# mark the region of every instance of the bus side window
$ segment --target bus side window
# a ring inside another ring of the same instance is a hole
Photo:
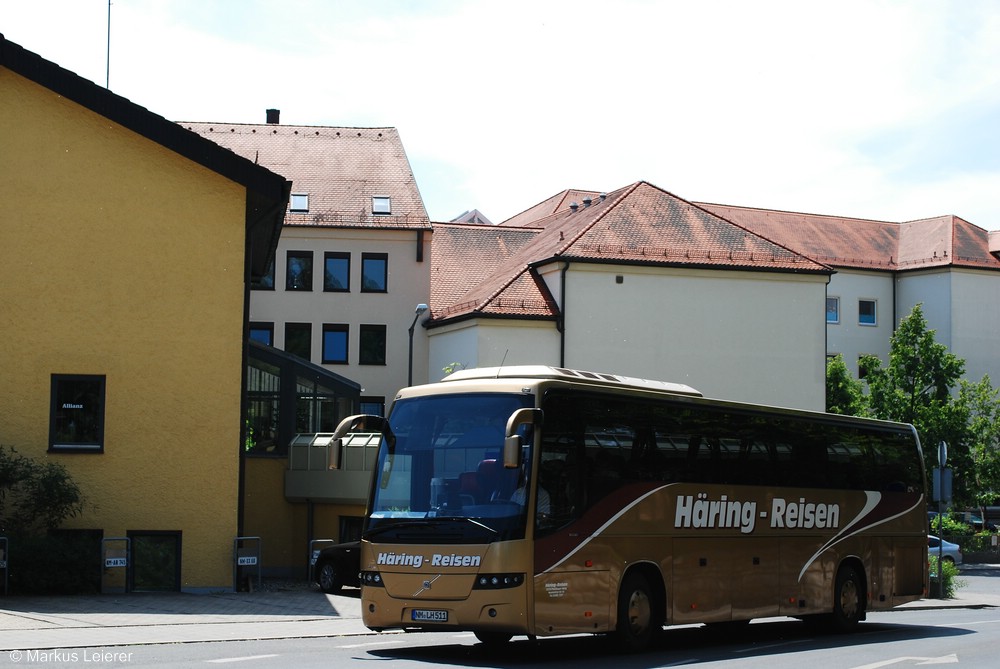
[[[618,488],[623,482],[625,471],[624,462],[620,457],[606,449],[597,449],[592,461],[588,458],[589,471],[588,480],[588,498],[592,503],[601,499]]]
[[[741,444],[740,471],[739,478],[741,483],[748,485],[767,485],[772,481],[773,468],[769,451],[766,445],[754,439],[745,439]]]

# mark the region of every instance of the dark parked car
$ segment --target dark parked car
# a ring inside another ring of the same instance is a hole
[[[329,546],[321,550],[316,559],[313,572],[313,578],[325,593],[337,593],[345,586],[359,587],[360,562],[360,544],[357,540]]]

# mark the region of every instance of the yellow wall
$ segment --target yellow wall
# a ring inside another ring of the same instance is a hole
[[[0,66],[0,308],[3,345],[0,349],[0,442],[34,458],[64,464],[88,498],[84,515],[69,521],[67,527],[103,529],[105,536],[122,536],[129,530],[182,530],[182,587],[186,589],[229,587],[232,581],[232,539],[236,535],[246,189]],[[47,454],[51,373],[107,375],[104,454]]]
[[[363,505],[339,505],[314,503],[313,508],[313,532],[309,534],[308,507],[307,503],[291,503],[284,498],[284,472],[287,466],[287,459],[247,458],[245,468],[245,502],[244,535],[261,537],[263,574],[304,579],[307,574],[310,536],[314,539],[342,540],[339,534],[341,516],[363,516]],[[317,549],[330,544],[318,544]]]

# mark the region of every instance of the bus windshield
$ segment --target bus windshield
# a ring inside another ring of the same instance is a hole
[[[528,476],[532,453],[532,432],[528,426],[522,426],[519,433],[523,439],[520,469],[504,469],[502,454],[507,421],[516,410],[532,406],[533,395],[512,393],[474,393],[433,395],[396,400],[388,418],[394,440],[383,440],[376,463],[365,536],[380,541],[458,543],[478,543],[523,538],[526,518],[523,485]]]

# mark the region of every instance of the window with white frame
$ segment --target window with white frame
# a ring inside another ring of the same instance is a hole
[[[839,297],[826,297],[826,322],[829,324],[837,324],[840,322],[840,318],[839,307],[840,309]]]
[[[376,215],[387,215],[391,214],[391,198],[387,196],[372,196],[372,213]]]
[[[292,193],[290,196],[290,212],[304,213],[309,211],[309,196],[305,193]]]
[[[877,325],[877,320],[876,301],[872,299],[859,299],[858,306],[858,321],[859,325],[873,326]]]

